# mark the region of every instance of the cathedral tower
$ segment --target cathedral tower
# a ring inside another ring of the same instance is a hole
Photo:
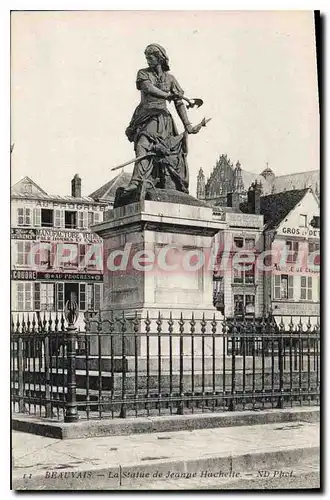
[[[200,199],[205,199],[205,176],[202,168],[200,168],[197,178],[197,198]]]

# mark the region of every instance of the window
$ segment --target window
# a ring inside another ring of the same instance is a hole
[[[316,242],[308,242],[308,249],[309,253],[319,252],[318,251],[320,250],[320,244]]]
[[[32,245],[32,242],[28,241],[17,241],[16,244],[16,259],[14,259],[14,265],[21,266],[30,267],[30,253]]]
[[[223,276],[219,277],[219,276],[213,280],[213,305],[216,306],[216,304],[221,303],[221,305],[224,301],[224,285]]]
[[[234,245],[238,248],[243,248],[244,244],[244,239],[240,237],[236,237],[235,239],[234,237]]]
[[[253,238],[246,238],[245,241],[245,248],[251,250],[255,248],[255,239]]]
[[[247,262],[246,264],[241,264],[237,265],[237,264],[233,266],[234,284],[253,284],[255,281],[255,265]],[[245,266],[252,269],[244,269]]]
[[[244,280],[245,284],[253,284],[255,280],[255,266],[250,264],[248,264],[248,268],[249,267],[252,269],[247,269],[243,271],[244,275]]]
[[[235,284],[242,284],[243,282],[243,272],[240,268],[239,270],[236,265],[235,265],[233,269],[234,283]]]
[[[102,264],[103,266],[102,259],[102,244],[94,243],[95,244],[90,244],[86,245],[86,252],[87,256],[85,261],[82,263],[85,263],[85,268],[93,270],[102,270]]]
[[[312,278],[311,276],[307,277],[305,276],[301,276],[301,297],[300,295],[301,300],[312,300]]]
[[[66,268],[77,268],[78,266],[78,244],[72,244],[64,243],[61,250],[61,255],[60,266]]]
[[[299,227],[307,227],[307,215],[301,214],[300,213],[299,220]]]
[[[244,314],[244,295],[234,295],[234,312],[235,316],[243,316]]]
[[[29,208],[23,207],[25,208],[18,208],[17,211],[17,225],[20,226],[31,226],[31,209]]]
[[[28,182],[29,183],[24,183],[23,186],[23,192],[27,194],[32,194],[32,184]]]
[[[275,275],[274,278],[274,299],[280,299],[278,300],[289,299],[289,300],[293,299],[293,276],[283,275]]]
[[[299,249],[299,242],[297,241],[286,241],[286,246],[288,253],[287,259],[287,263],[294,263],[296,262]]]
[[[12,285],[12,304],[13,310],[22,311],[33,311],[32,290],[33,283],[27,282],[14,282]]]
[[[312,227],[317,228],[319,229],[320,227],[320,216],[314,216],[312,219],[311,223],[310,223]]]
[[[312,254],[314,254],[314,258],[312,262],[309,259],[309,265],[318,266],[320,265],[320,244],[316,242],[308,242],[308,251],[309,255]]]
[[[65,211],[65,228],[68,229],[76,229],[77,227],[77,212],[73,211]]]
[[[245,315],[248,316],[253,316],[255,313],[255,296],[253,295],[245,295]]]
[[[36,311],[55,311],[55,283],[35,283],[35,287],[34,302]]]
[[[241,294],[237,295],[234,295],[234,311],[235,316],[243,316],[250,317],[254,316],[255,312],[255,295],[249,294],[245,295]]]
[[[41,226],[44,227],[53,227],[54,217],[54,211],[49,209],[41,209]]]
[[[102,284],[91,284],[79,283],[79,309],[82,311],[96,311],[100,310],[101,306],[101,290]]]

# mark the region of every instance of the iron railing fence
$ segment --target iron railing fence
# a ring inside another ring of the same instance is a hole
[[[104,320],[100,314],[91,319],[86,317],[85,332],[76,331],[72,324],[67,327],[63,315],[55,318],[21,316],[11,327],[11,379],[13,412],[74,421],[80,418],[106,418],[161,415],[268,408],[283,408],[287,406],[318,404],[320,391],[320,326],[318,320],[313,325],[309,317],[294,324],[292,319],[285,325],[282,319],[278,324],[272,318],[238,322],[234,319],[219,321],[181,317],[177,320],[158,318],[151,320],[148,316],[143,320],[136,315],[132,318],[109,316]]]

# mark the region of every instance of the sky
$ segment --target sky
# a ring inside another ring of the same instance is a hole
[[[171,72],[177,79],[189,98],[203,98],[204,106],[188,111],[192,124],[198,123],[204,116],[213,120],[197,134],[189,136],[188,164],[190,173],[190,194],[196,195],[196,177],[200,166],[208,177],[221,153],[227,154],[234,164],[239,160],[243,169],[260,174],[268,163],[276,175],[319,169],[319,118],[313,13],[309,11],[200,11],[196,12],[142,11],[19,11],[11,14],[11,143],[15,144],[11,158],[11,184],[28,175],[48,193],[64,195],[70,194],[70,181],[76,172],[82,177],[82,195],[88,195],[116,175],[111,168],[134,157],[133,145],[126,139],[125,130],[140,99],[135,83],[137,70],[146,66],[144,51],[147,45],[154,42],[164,46],[169,56]],[[170,108],[180,131],[183,127],[172,104]],[[132,172],[133,166],[124,168],[126,172]]]

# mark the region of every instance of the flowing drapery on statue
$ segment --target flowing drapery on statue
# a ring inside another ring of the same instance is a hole
[[[201,99],[191,100],[184,97],[184,92],[174,76],[169,73],[169,61],[165,49],[157,44],[151,44],[145,49],[145,54],[149,67],[138,71],[135,85],[141,94],[141,101],[135,110],[126,131],[126,135],[130,142],[134,142],[134,149],[137,158],[129,185],[122,192],[126,197],[129,192],[139,190],[146,182],[151,186],[166,189],[174,189],[188,194],[189,179],[187,161],[187,135],[197,133],[206,122],[205,120],[194,128],[189,121],[183,100],[187,101],[190,107],[203,103]],[[167,101],[173,101],[178,114],[184,126],[185,132],[179,134],[172,116],[167,107]]]

